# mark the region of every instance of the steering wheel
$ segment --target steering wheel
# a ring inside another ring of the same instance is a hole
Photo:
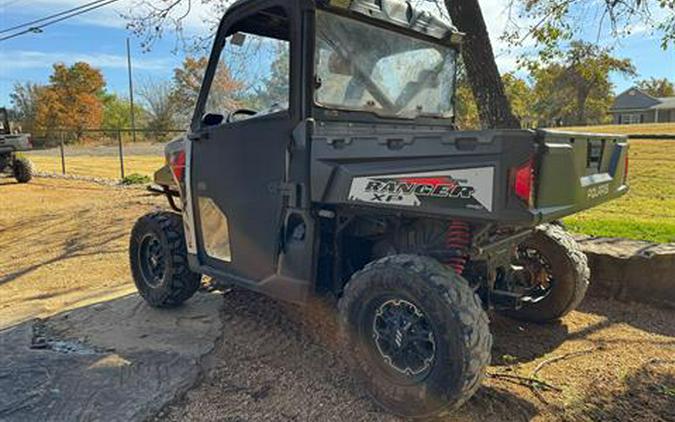
[[[235,116],[241,114],[241,115],[252,116],[257,114],[258,112],[254,110],[250,109],[240,108],[242,109],[237,109],[229,113],[228,114],[226,120],[227,123],[235,122],[236,121]]]

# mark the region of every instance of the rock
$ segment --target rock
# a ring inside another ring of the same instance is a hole
[[[675,244],[658,244],[640,241],[622,239],[581,237],[576,239],[588,257],[591,270],[591,282],[589,290],[589,294],[631,302],[633,301],[675,308]]]

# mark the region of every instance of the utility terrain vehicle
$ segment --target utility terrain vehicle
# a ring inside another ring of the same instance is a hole
[[[376,402],[392,412],[409,417],[436,415],[457,407],[476,391],[489,362],[492,342],[486,310],[491,308],[528,321],[554,321],[571,311],[583,299],[589,280],[587,261],[572,238],[555,222],[559,218],[599,204],[626,193],[627,140],[620,136],[523,130],[457,131],[453,121],[453,101],[456,64],[462,36],[454,27],[409,4],[393,0],[241,0],[229,8],[220,24],[188,134],[166,146],[167,165],[155,177],[178,212],[157,212],[141,217],[133,229],[130,242],[131,269],[140,293],[151,306],[166,307],[181,304],[197,291],[202,274],[299,304],[314,295],[335,298],[343,327],[344,351],[352,360],[354,369]],[[247,73],[266,68],[254,81],[234,82],[234,70],[244,66]]]
[[[27,158],[23,157],[17,156],[16,152],[29,150],[32,148],[30,135],[21,133],[13,134],[11,130],[7,110],[4,108],[0,108],[0,173],[5,172],[10,172],[19,183],[26,183],[32,179],[32,164]]]

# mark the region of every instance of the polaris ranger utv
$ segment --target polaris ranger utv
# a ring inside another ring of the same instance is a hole
[[[11,130],[7,110],[4,108],[0,108],[0,173],[5,172],[10,172],[19,183],[26,183],[31,180],[33,168],[31,162],[26,158],[15,155],[18,152],[32,149],[30,134],[20,134],[22,133],[13,134]]]
[[[304,303],[313,295],[335,298],[343,329],[344,349],[374,400],[393,413],[410,417],[437,415],[457,407],[477,390],[489,361],[492,342],[486,310],[491,309],[525,320],[541,322],[557,320],[575,308],[583,298],[589,282],[588,262],[572,238],[553,221],[625,194],[628,142],[621,136],[522,130],[457,131],[453,121],[453,103],[456,63],[462,36],[454,27],[409,4],[393,0],[239,0],[226,13],[220,24],[189,132],[166,147],[167,165],[155,175],[177,212],[155,212],[138,219],[130,238],[130,257],[133,276],[141,295],[151,306],[168,307],[182,303],[197,291],[202,275],[296,303]],[[254,89],[267,94],[247,103],[251,96],[241,96],[235,101],[219,88],[224,65],[243,51],[259,51],[268,51],[249,65],[273,68]]]

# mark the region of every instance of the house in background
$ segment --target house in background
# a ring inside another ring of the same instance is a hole
[[[671,97],[652,97],[639,89],[634,87],[618,95],[615,99],[614,103],[609,112],[613,117],[613,124],[665,123],[668,122],[675,122],[675,96]]]

